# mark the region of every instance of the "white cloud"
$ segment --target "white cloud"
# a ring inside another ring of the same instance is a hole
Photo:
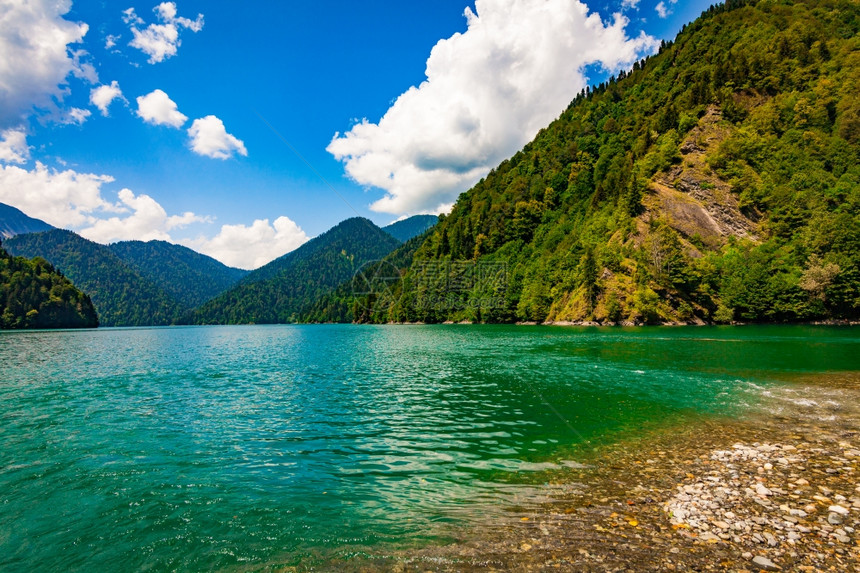
[[[376,211],[397,214],[441,210],[495,166],[524,145],[562,111],[576,93],[586,86],[583,68],[596,62],[611,70],[629,66],[644,53],[655,50],[659,42],[643,34],[631,40],[624,31],[628,20],[618,14],[612,23],[603,23],[598,14],[589,14],[586,4],[569,0],[476,0],[476,13],[466,9],[468,31],[437,42],[427,61],[425,82],[401,94],[377,124],[364,119],[344,134],[336,134],[326,150],[345,163],[346,174],[358,183],[383,189],[387,194],[370,206]]]
[[[124,240],[162,240],[180,243],[213,257],[228,265],[249,269],[256,268],[300,246],[308,240],[308,235],[294,222],[286,216],[279,217],[271,225],[267,219],[253,221],[252,225],[223,225],[217,235],[211,238],[203,236],[193,240],[174,240],[170,232],[195,223],[212,223],[214,218],[189,212],[171,216],[152,196],[122,189],[115,196],[115,200],[107,200],[104,196],[112,194],[102,187],[115,181],[111,176],[76,172],[70,169],[62,171],[51,169],[37,161],[32,171],[14,165],[0,166],[0,202],[11,205],[56,227],[74,230],[88,239],[102,243]]]
[[[157,89],[149,94],[135,98],[138,104],[137,115],[147,122],[157,125],[166,125],[178,128],[182,126],[189,118],[178,111],[176,103],[172,101],[164,91]]]
[[[91,112],[82,108],[72,107],[62,113],[59,118],[59,122],[64,125],[81,125],[91,116]]]
[[[14,206],[31,216],[39,218],[52,225],[63,228],[77,228],[95,221],[94,214],[102,211],[113,212],[117,209],[102,197],[101,186],[114,180],[111,176],[81,173],[71,170],[59,171],[50,169],[37,160],[35,169],[29,170],[15,166],[6,166],[0,169],[0,201]]]
[[[51,111],[55,110],[68,91],[65,81],[70,74],[89,79],[94,78],[95,70],[88,64],[82,64],[80,60],[84,52],[69,52],[68,45],[81,42],[88,29],[86,23],[74,23],[61,18],[71,8],[70,0],[32,0],[27,2],[3,2],[0,8],[0,129],[17,126],[37,108]]]
[[[188,131],[191,141],[191,148],[196,154],[219,159],[226,159],[232,156],[234,152],[247,157],[247,151],[243,142],[227,132],[222,120],[212,115],[203,118],[194,120]]]
[[[153,9],[160,23],[154,23],[142,29],[137,26],[145,26],[145,21],[136,14],[133,8],[129,8],[123,12],[123,20],[129,25],[133,38],[129,45],[140,50],[149,56],[149,63],[154,64],[176,55],[178,48],[182,43],[179,36],[182,29],[188,29],[196,33],[203,29],[203,15],[199,14],[195,20],[177,16],[177,8],[175,2],[163,2]]]
[[[116,195],[117,201],[106,200],[103,185],[115,182],[112,176],[76,172],[70,169],[62,171],[50,169],[40,162],[36,162],[35,169],[29,170],[15,166],[0,167],[0,202],[15,206],[30,216],[38,218],[56,227],[74,230],[89,239],[104,243],[120,240],[148,240],[155,239],[170,240],[169,231],[200,222],[212,222],[212,218],[200,216],[190,212],[179,215],[168,215],[164,208],[153,198],[145,194],[135,195],[130,189],[123,189]]]
[[[106,243],[124,240],[160,240],[171,241],[169,231],[197,222],[211,222],[211,218],[198,216],[190,212],[177,216],[168,216],[164,208],[150,196],[142,194],[136,196],[130,189],[122,189],[118,194],[123,211],[131,213],[125,216],[116,216],[105,219],[98,219],[90,226],[82,229],[78,232],[84,237],[97,242]]]
[[[660,1],[655,7],[657,13],[659,18],[664,19],[672,14],[672,10],[664,1]],[[677,0],[668,0],[668,4],[673,5],[677,4]]]
[[[27,162],[30,156],[29,149],[26,140],[26,130],[22,127],[0,131],[0,137],[3,137],[0,141],[0,162],[22,164]]]
[[[298,225],[287,217],[281,216],[270,225],[268,219],[256,220],[251,226],[239,225],[223,225],[219,234],[210,239],[202,238],[182,242],[187,246],[212,257],[230,266],[246,269],[255,269],[299,247],[307,241],[308,237]]]
[[[144,25],[145,21],[137,15],[134,8],[130,7],[122,11],[123,17],[122,16],[123,22],[129,25]]]
[[[90,97],[90,103],[96,106],[100,111],[103,116],[107,117],[109,114],[109,105],[116,99],[125,100],[117,81],[112,81],[110,85],[102,85],[91,90]]]
[[[638,9],[638,7],[640,0],[622,0],[622,2],[621,6],[623,10],[628,9]]]
[[[105,41],[105,49],[110,50],[116,46],[116,42],[121,38],[121,35],[107,35]]]
[[[94,67],[91,63],[82,61],[83,59],[90,55],[84,50],[76,50],[71,53],[74,63],[72,70],[72,75],[77,78],[86,81],[91,84],[94,84],[98,82],[98,75]]]

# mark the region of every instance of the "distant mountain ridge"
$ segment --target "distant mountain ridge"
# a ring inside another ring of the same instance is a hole
[[[114,254],[144,277],[160,288],[187,309],[195,308],[228,289],[250,272],[245,270],[229,267],[210,257],[201,254],[186,247],[162,241],[125,241],[107,245]]]
[[[7,239],[17,235],[52,230],[54,227],[43,221],[29,216],[16,208],[6,204],[0,203],[0,239]]]
[[[211,258],[181,246],[159,241],[147,243],[132,241],[104,245],[90,241],[70,231],[54,229],[44,232],[18,235],[3,242],[11,254],[28,257],[43,257],[61,271],[90,296],[99,314],[102,326],[159,326],[177,323],[185,313],[227,289],[248,272],[230,268]]]
[[[20,235],[4,241],[4,245],[13,254],[30,258],[42,257],[51,263],[91,297],[103,326],[155,326],[172,324],[181,316],[183,309],[181,305],[160,288],[114,254],[109,247],[88,240],[70,231],[55,229],[50,231]]]
[[[203,305],[192,314],[190,321],[195,324],[289,323],[299,321],[303,311],[321,297],[352,277],[355,272],[368,262],[381,259],[400,245],[399,241],[367,219],[356,217],[344,221],[293,251],[248,274],[235,287]]]
[[[417,215],[396,222],[381,228],[385,231],[400,241],[405,243],[411,239],[422,234],[438,223],[439,217],[436,215]]]

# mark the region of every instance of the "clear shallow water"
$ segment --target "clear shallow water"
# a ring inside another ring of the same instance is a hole
[[[219,327],[0,333],[0,570],[201,570],[297,564],[344,547],[408,547],[444,539],[450,530],[507,509],[521,487],[543,483],[546,471],[582,461],[585,451],[657,428],[707,416],[740,415],[783,381],[801,373],[860,371],[860,330],[851,328],[785,327],[615,329],[469,326],[370,326]]]

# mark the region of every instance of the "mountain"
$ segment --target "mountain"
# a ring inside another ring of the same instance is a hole
[[[179,318],[184,308],[168,294],[114,254],[109,247],[85,239],[69,231],[55,229],[50,231],[15,236],[3,243],[11,254],[28,257],[43,257],[61,271],[81,289],[89,294],[98,313],[102,326],[146,326],[171,324]]]
[[[242,278],[247,275],[249,271],[229,267],[212,258],[182,246],[162,241],[124,241],[109,245],[110,251],[147,280],[162,290],[187,309],[195,308],[230,288]]]
[[[860,95],[859,4],[850,0],[732,1],[710,9],[652,56],[599,86],[579,93],[560,117],[460,198],[417,250],[395,297],[396,301],[368,313],[375,321],[428,321],[655,323],[775,322],[860,318]]]
[[[28,216],[21,211],[11,206],[0,203],[0,239],[7,239],[17,235],[51,230],[53,227],[43,221]]]
[[[41,257],[30,260],[20,257],[12,257],[0,245],[0,329],[45,328],[95,328],[100,323],[90,298],[78,289],[66,278]]]
[[[387,318],[387,310],[396,303],[402,289],[401,280],[412,262],[413,255],[430,233],[429,229],[420,235],[411,238],[380,260],[366,264],[348,280],[318,298],[299,315],[298,322],[317,323],[385,322]]]
[[[319,298],[350,278],[367,263],[383,258],[401,243],[365,218],[350,218],[293,251],[250,273],[235,287],[203,305],[191,316],[191,322],[198,324],[281,323],[295,322],[304,310]]]
[[[426,231],[435,225],[438,221],[438,216],[434,215],[416,215],[381,228],[385,231],[400,241],[404,243],[417,236],[421,235]]]

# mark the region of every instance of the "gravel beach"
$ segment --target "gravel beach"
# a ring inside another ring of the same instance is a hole
[[[500,523],[494,517],[487,525],[464,534],[456,543],[422,550],[416,553],[356,557],[336,568],[357,571],[680,571],[860,571],[860,374],[836,373],[812,377],[797,377],[783,388],[763,390],[762,408],[741,420],[715,419],[686,423],[601,452],[582,467],[556,472],[542,490],[545,499],[537,505],[527,498]]]

